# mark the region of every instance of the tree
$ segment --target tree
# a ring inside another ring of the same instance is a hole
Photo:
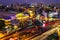
[[[5,28],[5,24],[4,20],[0,20],[0,31],[3,30],[4,26]]]

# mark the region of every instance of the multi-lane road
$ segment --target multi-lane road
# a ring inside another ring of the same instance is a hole
[[[56,32],[57,32],[58,27],[60,24],[60,22],[57,23],[52,26],[56,26],[56,27],[50,30],[49,30],[46,32],[36,37],[31,39],[32,40],[44,40],[50,35],[55,33]]]
[[[60,22],[58,22],[53,25],[54,26],[56,27],[54,28],[53,28],[41,34],[40,35],[36,34],[28,38],[22,40],[42,40],[49,36],[50,35],[54,33],[55,33],[56,29],[57,30],[59,24],[60,26]],[[9,38],[12,37],[18,36],[20,33],[21,32],[16,32],[12,34],[1,39],[0,40],[4,40]],[[36,36],[37,35],[39,36]]]

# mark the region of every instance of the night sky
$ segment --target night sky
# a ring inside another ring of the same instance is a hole
[[[27,0],[27,2],[31,4],[32,3],[40,3],[41,2],[45,4],[57,3],[60,2],[60,0]],[[3,4],[11,4],[14,3],[12,4],[21,3],[26,3],[26,0],[0,0],[0,3]]]

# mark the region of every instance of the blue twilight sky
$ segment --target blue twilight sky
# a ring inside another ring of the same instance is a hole
[[[59,2],[60,2],[60,0],[27,0],[27,2],[31,4],[32,3],[40,3],[41,2],[45,4],[49,4],[54,3],[55,4]],[[0,3],[3,4],[11,4],[14,3],[12,4],[19,3],[26,3],[26,0],[0,0]]]

